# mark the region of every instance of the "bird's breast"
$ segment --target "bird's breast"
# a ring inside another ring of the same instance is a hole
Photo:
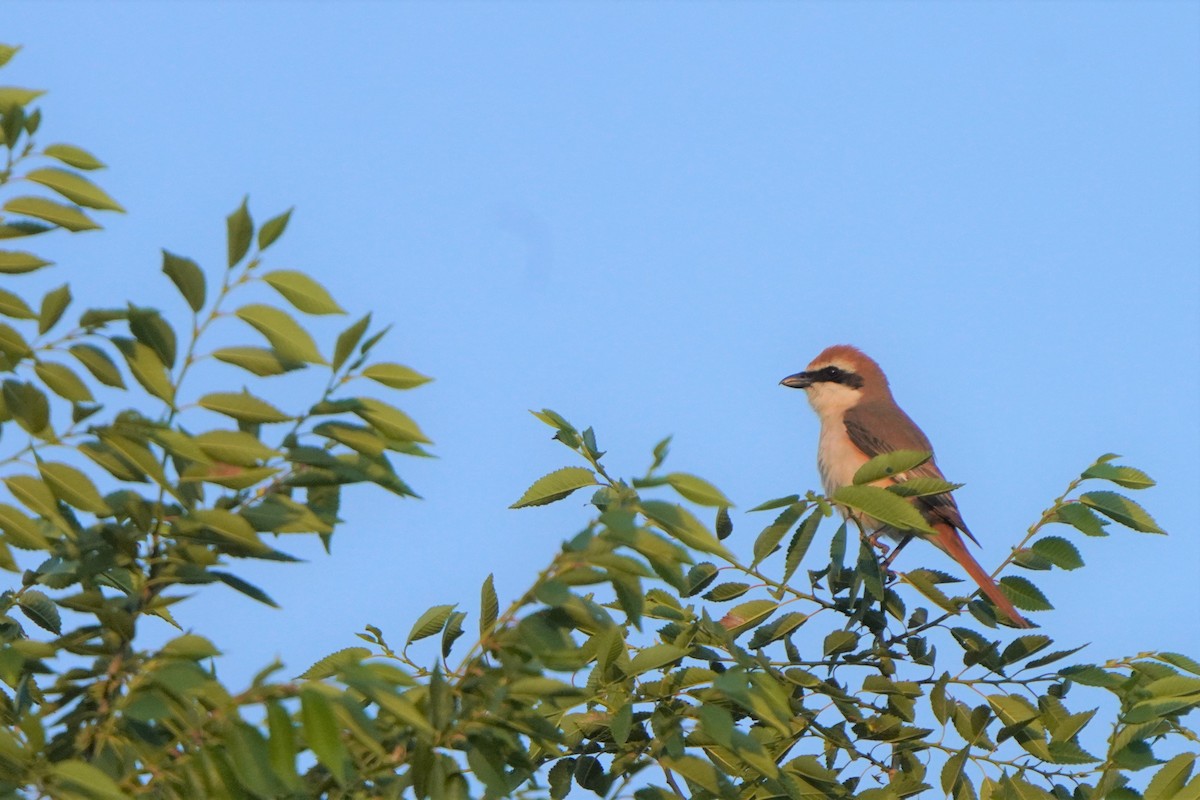
[[[839,488],[852,484],[854,476],[858,469],[870,459],[851,441],[840,418],[835,422],[826,423],[823,419],[818,444],[818,467],[825,493],[830,495]]]

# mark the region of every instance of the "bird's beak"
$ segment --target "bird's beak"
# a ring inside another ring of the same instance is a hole
[[[789,376],[780,381],[780,384],[792,388],[805,389],[812,385],[813,381],[808,372],[801,372]]]

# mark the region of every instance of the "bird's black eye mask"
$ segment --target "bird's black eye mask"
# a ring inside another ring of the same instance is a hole
[[[830,382],[842,384],[854,389],[859,389],[863,386],[864,380],[859,374],[830,365],[815,371],[808,373],[813,382]]]

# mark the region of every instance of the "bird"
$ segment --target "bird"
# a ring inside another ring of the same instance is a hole
[[[945,478],[932,457],[932,447],[926,435],[896,403],[884,373],[876,362],[856,347],[836,344],[823,350],[803,371],[784,378],[781,385],[804,390],[820,422],[817,461],[824,492],[831,497],[840,487],[852,485],[857,470],[873,457],[896,450],[913,450],[931,453],[931,459],[906,473],[875,482],[881,486],[911,477]],[[1014,627],[1032,627],[969,551],[960,533],[979,543],[967,527],[951,493],[909,498],[936,533],[925,538],[960,564]],[[899,532],[868,516],[856,515],[862,525],[874,538],[880,535],[899,536]],[[851,516],[850,509],[842,509],[844,515]]]

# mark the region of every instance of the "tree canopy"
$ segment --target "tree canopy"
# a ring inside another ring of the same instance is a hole
[[[245,201],[226,218],[226,262],[211,268],[164,249],[160,266],[191,312],[177,320],[132,298],[124,308],[80,308],[67,283],[37,299],[21,292],[20,275],[54,267],[31,250],[39,236],[97,230],[99,214],[123,210],[92,178],[105,164],[81,146],[44,142],[37,90],[0,87],[0,123],[7,160],[0,177],[0,316],[2,471],[0,567],[10,575],[0,597],[0,796],[67,798],[551,797],[890,798],[1200,798],[1195,734],[1184,720],[1200,703],[1200,663],[1183,654],[1150,651],[1097,663],[1076,663],[1079,647],[1041,631],[1013,636],[984,598],[954,594],[955,576],[923,567],[894,572],[836,507],[855,508],[919,537],[925,524],[905,498],[954,491],[955,485],[917,478],[879,489],[872,480],[909,469],[929,454],[904,452],[878,456],[832,498],[809,492],[763,502],[735,521],[730,500],[707,479],[666,468],[669,439],[657,444],[640,476],[611,476],[595,432],[547,409],[534,412],[571,456],[562,468],[532,481],[513,512],[590,492],[589,509],[546,565],[505,608],[492,577],[458,603],[417,610],[395,633],[370,625],[358,634],[364,645],[336,651],[301,672],[271,663],[246,687],[228,687],[217,675],[221,621],[151,648],[138,633],[147,616],[175,625],[172,609],[197,585],[223,584],[268,605],[271,596],[238,573],[248,560],[289,561],[287,537],[335,535],[343,486],[362,484],[405,498],[415,495],[393,462],[427,454],[427,435],[393,400],[430,379],[408,366],[376,357],[385,331],[366,314],[328,342],[311,335],[306,319],[345,312],[314,277],[270,266],[269,249],[286,231],[290,211],[257,223]],[[1127,495],[1155,482],[1109,453],[1085,468],[1034,520],[999,569],[1004,593],[1032,616],[1052,605],[1031,577],[1043,570],[1084,568],[1084,552],[1112,532],[1163,533],[1148,512]],[[230,315],[244,324],[242,345],[210,344],[213,321]],[[242,302],[249,285],[270,286],[276,302]],[[227,368],[195,377],[200,363]],[[0,46],[0,67],[18,50]]]

